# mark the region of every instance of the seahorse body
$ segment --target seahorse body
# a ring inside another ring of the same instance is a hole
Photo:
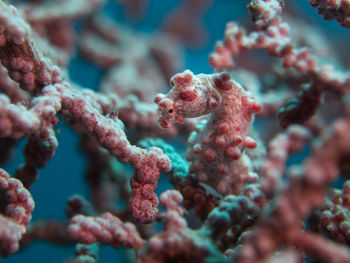
[[[246,183],[257,181],[258,177],[250,168],[249,159],[244,153],[245,148],[251,149],[256,147],[256,142],[248,134],[251,128],[254,113],[259,112],[261,107],[245,89],[237,82],[231,79],[228,73],[202,74],[194,75],[191,71],[187,70],[182,73],[175,75],[170,82],[173,88],[167,95],[159,94],[155,99],[160,114],[159,122],[162,127],[166,128],[176,121],[183,122],[185,118],[196,117],[209,114],[208,119],[200,122],[189,137],[188,142],[190,146],[187,152],[187,160],[191,162],[190,173],[194,174],[198,180],[215,188],[219,193],[228,194],[238,194]]]

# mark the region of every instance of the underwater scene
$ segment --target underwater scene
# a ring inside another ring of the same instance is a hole
[[[152,263],[280,263],[350,263],[350,92],[350,0],[0,0],[0,262],[9,263],[35,262],[56,263],[115,263],[123,262]]]

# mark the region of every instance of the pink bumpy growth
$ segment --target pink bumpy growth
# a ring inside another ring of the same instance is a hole
[[[4,210],[4,214],[0,213],[0,255],[5,256],[16,252],[19,248],[19,243],[23,235],[26,231],[26,226],[30,221],[32,216],[32,212],[34,208],[34,202],[30,193],[18,179],[12,177],[4,170],[0,168],[0,193],[4,193],[0,196],[6,204]]]
[[[158,94],[155,101],[158,105],[159,117],[159,124],[164,128],[170,127],[175,121],[183,122],[185,118],[194,117],[210,114],[208,120],[201,121],[189,138],[188,142],[191,147],[187,154],[187,158],[191,163],[190,172],[196,175],[197,179],[214,187],[218,192],[226,194],[230,193],[238,194],[246,183],[256,181],[258,176],[250,170],[248,157],[242,155],[245,148],[256,148],[256,142],[248,135],[253,119],[253,114],[260,111],[261,107],[239,83],[231,79],[228,73],[202,74],[194,75],[191,71],[187,70],[172,77],[170,82],[173,88],[167,95]]]

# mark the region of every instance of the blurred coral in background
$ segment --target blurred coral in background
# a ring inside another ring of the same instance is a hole
[[[0,1],[0,253],[4,262],[192,262],[327,262],[342,263],[350,262],[349,166],[350,148],[350,113],[348,89],[350,89],[349,52],[350,1],[308,0],[257,0],[248,1],[196,0],[169,1],[151,0],[40,0]]]

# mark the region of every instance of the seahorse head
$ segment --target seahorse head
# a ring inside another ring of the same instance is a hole
[[[158,94],[155,99],[155,103],[157,103],[159,116],[158,121],[162,128],[169,128],[174,122],[184,122],[184,119],[188,117],[194,117],[201,116],[205,111],[207,107],[207,100],[205,93],[208,83],[205,83],[204,74],[202,74],[195,76],[191,71],[187,70],[183,72],[175,75],[169,80],[172,88],[168,94]],[[204,77],[197,77],[201,75]]]

